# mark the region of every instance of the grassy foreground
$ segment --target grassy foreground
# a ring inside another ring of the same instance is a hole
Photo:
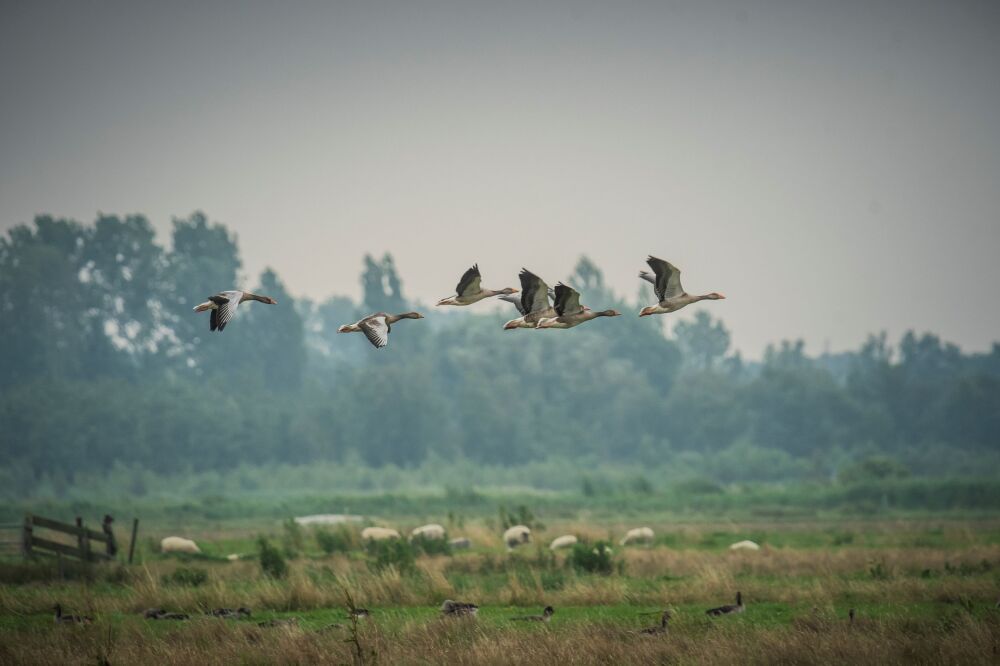
[[[594,540],[621,534],[620,524],[551,523],[532,545],[507,554],[494,531],[477,521],[459,530],[476,544],[470,552],[418,557],[412,567],[379,567],[361,550],[323,554],[310,531],[291,535],[272,524],[273,541],[299,553],[282,579],[265,576],[255,557],[226,562],[227,553],[252,553],[252,529],[215,526],[196,535],[207,554],[186,559],[158,556],[145,541],[141,564],[127,568],[111,565],[57,581],[17,563],[0,565],[0,663],[222,664],[237,663],[668,663],[997,663],[1000,646],[1000,609],[995,608],[1000,582],[1000,522],[951,520],[889,521],[826,524],[750,524],[652,525],[660,537],[651,547],[614,548],[615,568],[610,575],[587,573],[568,565],[565,552],[552,554],[543,546],[556,535],[570,532]],[[483,606],[477,619],[444,619],[436,609],[444,598],[473,601]],[[731,602],[737,588],[743,592],[748,609],[740,616],[707,618],[705,608]],[[59,601],[70,612],[94,616],[91,626],[54,625],[50,608]],[[205,610],[221,606],[253,608],[252,619],[235,621],[204,617]],[[193,614],[187,622],[144,621],[140,613],[151,606]],[[359,623],[355,642],[345,610],[346,593],[373,615]],[[548,603],[557,609],[550,625],[511,622],[513,616],[537,612]],[[655,624],[663,607],[675,613],[667,635],[646,637],[637,630]],[[764,547],[760,552],[730,552],[725,546],[745,536],[760,538]],[[258,621],[295,617],[297,625],[260,627]],[[854,624],[846,619],[849,607],[858,611]]]

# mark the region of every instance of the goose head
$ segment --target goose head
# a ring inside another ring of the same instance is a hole
[[[713,300],[721,300],[727,298],[722,294],[717,292],[713,292],[706,295],[706,299]]]
[[[519,292],[519,289],[510,287],[508,287],[501,290],[497,293],[501,295],[509,295],[514,294]]]
[[[639,314],[640,317],[647,316],[655,314],[654,310],[655,306],[647,306],[642,309]]]

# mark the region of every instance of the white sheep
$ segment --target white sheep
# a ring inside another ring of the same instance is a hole
[[[759,551],[761,547],[760,545],[750,540],[745,540],[731,544],[729,547],[730,550],[736,550]]]
[[[550,544],[549,549],[554,550],[570,547],[576,544],[578,540],[576,536],[571,534],[557,537]]]
[[[446,535],[446,531],[444,527],[438,524],[428,524],[416,528],[412,530],[410,537],[411,540],[418,537],[434,540],[444,539]]]
[[[647,527],[629,529],[624,538],[620,541],[620,545],[624,546],[636,543],[648,543],[652,541],[654,537],[654,533],[652,529]]]
[[[466,537],[460,537],[449,540],[449,544],[451,548],[456,550],[467,549],[471,547],[471,540]]]
[[[367,527],[362,530],[361,534],[362,540],[380,541],[390,539],[399,539],[400,535],[398,531],[392,528],[376,527]]]
[[[161,553],[182,553],[197,554],[202,552],[193,540],[175,536],[166,537],[161,540]]]
[[[520,545],[530,543],[531,539],[531,530],[527,526],[521,525],[515,525],[506,530],[503,536],[504,542],[507,546],[509,550]]]

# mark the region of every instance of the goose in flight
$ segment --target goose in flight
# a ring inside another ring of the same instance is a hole
[[[736,614],[745,612],[745,607],[742,600],[741,592],[738,591],[736,597],[736,605],[725,605],[707,610],[706,614],[710,616],[720,616],[730,614]]]
[[[446,305],[463,306],[470,305],[488,297],[499,295],[509,295],[519,292],[514,288],[507,288],[500,290],[481,289],[481,275],[477,264],[464,273],[456,288],[456,295],[442,299],[436,304],[439,306]]]
[[[234,316],[239,305],[244,302],[251,300],[273,305],[278,302],[270,297],[257,295],[246,291],[230,290],[220,292],[213,296],[208,297],[207,301],[198,305],[194,308],[195,312],[211,311],[210,320],[210,331],[222,331]]]
[[[641,316],[674,312],[690,304],[703,300],[715,300],[726,299],[721,293],[713,292],[702,295],[691,295],[684,291],[680,281],[680,270],[667,261],[650,256],[647,260],[656,277],[645,271],[640,271],[639,277],[653,284],[656,295],[659,300],[656,305],[643,308],[639,314]]]
[[[396,315],[391,315],[384,312],[379,312],[367,316],[353,324],[342,325],[338,329],[337,333],[362,332],[373,346],[380,348],[387,346],[391,325],[403,319],[422,319],[423,315],[417,312],[409,312]]]
[[[504,326],[504,330],[511,330],[519,328],[535,328],[539,320],[558,316],[555,310],[549,303],[549,295],[551,291],[547,284],[539,277],[526,269],[522,269],[519,275],[522,289],[519,303],[514,303],[522,317],[507,322]],[[504,300],[516,298],[512,296],[500,296]]]
[[[551,328],[567,329],[599,317],[609,317],[618,316],[622,313],[615,310],[593,311],[581,305],[579,301],[580,295],[576,290],[560,282],[555,286],[555,302],[553,306],[556,316],[539,320],[536,327],[540,329]]]

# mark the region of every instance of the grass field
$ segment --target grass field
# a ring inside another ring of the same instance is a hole
[[[566,551],[553,554],[545,547],[552,537],[571,532],[591,542],[615,539],[635,524],[557,519],[535,533],[535,543],[507,553],[492,518],[478,517],[448,526],[451,536],[468,535],[473,549],[382,567],[356,543],[344,552],[323,553],[312,530],[284,528],[280,522],[205,523],[189,534],[203,546],[202,556],[161,556],[154,551],[157,538],[176,532],[174,524],[150,525],[140,543],[139,564],[66,571],[60,581],[51,565],[28,565],[11,561],[0,566],[0,663],[443,663],[665,663],[997,663],[1000,646],[1000,520],[949,518],[747,522],[647,520],[658,536],[653,545],[621,548],[615,542],[611,574],[588,573],[570,565]],[[255,538],[262,533],[294,556],[283,578],[265,576],[257,559]],[[482,607],[476,619],[441,618],[437,608],[447,598],[476,602]],[[708,618],[706,608],[731,602],[739,589],[748,605],[742,615]],[[55,625],[51,609],[55,603],[96,620],[90,625]],[[253,608],[250,620],[223,620],[204,616],[206,610],[220,606]],[[192,614],[187,622],[144,620],[141,612],[150,606]],[[557,610],[550,624],[514,623],[511,617],[539,611],[548,603]],[[345,613],[347,595],[373,613],[353,631]],[[637,630],[655,624],[664,607],[674,613],[667,635],[645,637]],[[760,552],[730,552],[727,545],[747,537],[763,544]],[[257,623],[274,618],[297,618],[297,624],[263,628]],[[856,608],[856,621],[848,622],[848,609]]]

